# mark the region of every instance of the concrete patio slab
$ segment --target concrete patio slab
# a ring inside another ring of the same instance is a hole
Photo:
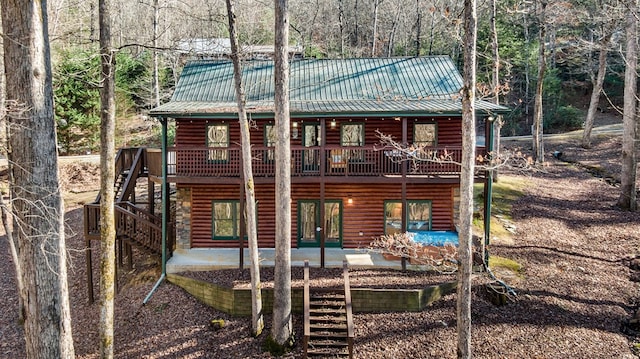
[[[213,249],[195,248],[187,250],[176,250],[167,263],[167,273],[178,273],[188,271],[202,271],[235,268],[239,268],[239,249]],[[392,268],[401,269],[401,261],[389,261],[384,259],[382,255],[354,249],[327,248],[325,252],[325,268],[341,268],[345,259],[350,267],[361,267]],[[311,267],[321,267],[321,254],[319,248],[292,248],[291,253],[291,266],[304,266],[304,261],[308,259]],[[260,264],[265,267],[274,266],[275,258],[275,249],[271,248],[259,249]],[[248,249],[244,249],[244,268],[250,266]]]

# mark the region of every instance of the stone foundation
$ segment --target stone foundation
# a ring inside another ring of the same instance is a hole
[[[184,249],[186,250],[191,248],[191,188],[178,188],[176,191],[176,212],[175,217],[176,225],[176,238],[175,249]]]

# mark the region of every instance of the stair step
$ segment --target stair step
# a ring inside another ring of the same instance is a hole
[[[337,350],[333,348],[315,348],[311,349],[311,348],[307,350],[307,354],[310,355],[321,355],[334,357],[335,356],[343,356],[347,355],[348,357],[348,350],[344,348]]]
[[[310,340],[317,338],[321,338],[324,340],[328,339],[335,340],[344,340],[348,337],[348,333],[344,332],[336,332],[328,331],[324,330],[326,331],[312,331],[310,334]]]
[[[310,310],[323,309],[336,311],[343,312],[345,311],[345,305],[344,303],[338,304],[334,304],[326,305],[314,303],[310,303]]]
[[[345,324],[341,325],[337,324],[323,324],[313,323],[308,325],[311,330],[311,333],[332,331],[330,332],[334,333],[341,333],[347,331],[347,325]]]
[[[312,300],[316,299],[320,300],[327,299],[336,300],[340,300],[344,301],[344,297],[345,298],[343,293],[313,293],[310,295],[310,299]]]
[[[310,305],[323,306],[343,306],[345,305],[345,301],[336,299],[332,300],[326,299],[318,300],[320,299],[314,299],[310,300]]]
[[[320,339],[319,339],[315,339],[317,340],[310,341],[308,342],[308,346],[312,348],[329,347],[343,347],[348,346],[348,345],[347,341],[343,340]]]
[[[345,311],[344,310],[340,310],[338,311],[334,309],[328,308],[310,308],[309,312],[311,316],[311,314],[315,314],[318,316],[326,315],[335,316],[340,316],[345,315]]]
[[[321,316],[311,316],[311,314],[309,318],[310,322],[346,322],[346,316],[325,316],[327,315]]]

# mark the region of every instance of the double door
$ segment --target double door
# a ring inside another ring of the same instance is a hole
[[[298,243],[298,247],[320,247],[322,238],[324,236],[325,247],[342,247],[342,202],[339,200],[325,200],[324,205],[324,219],[322,217],[320,200],[302,200],[298,202]]]

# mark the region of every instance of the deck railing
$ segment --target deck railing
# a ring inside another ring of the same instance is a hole
[[[460,174],[461,146],[433,147],[417,152],[371,146],[353,147],[304,147],[298,146],[291,149],[291,177],[320,176],[379,176],[410,175],[450,176]],[[173,147],[167,149],[167,172],[169,176],[188,177],[240,177],[242,173],[242,156],[240,147],[182,147],[178,148]],[[253,146],[252,151],[252,163],[254,177],[273,177],[275,173],[275,155],[273,147],[261,147]],[[160,163],[161,152],[156,151],[148,151],[148,163]],[[159,166],[150,165],[150,175],[162,176]],[[478,155],[484,155],[484,148],[477,148]]]
[[[160,254],[162,250],[162,231],[161,218],[146,211],[129,202],[118,202],[115,207],[115,215],[116,233],[118,237],[126,239],[154,253]],[[100,204],[86,204],[84,210],[85,238],[89,239],[100,239]],[[173,248],[172,242],[173,237],[169,234],[167,248]],[[172,228],[168,228],[168,234],[173,233]]]

